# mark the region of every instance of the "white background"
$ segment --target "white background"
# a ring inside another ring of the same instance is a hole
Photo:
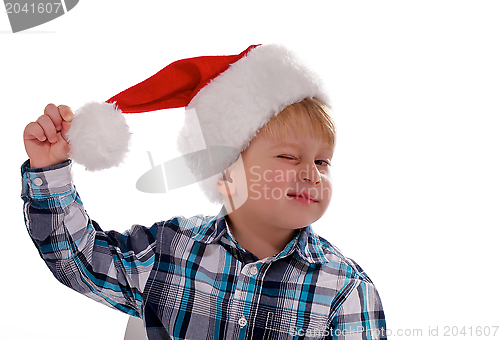
[[[446,326],[474,327],[499,326],[498,264],[500,167],[499,163],[500,91],[500,1],[252,1],[239,6],[233,1],[106,1],[82,1],[64,16],[28,31],[12,34],[6,13],[0,13],[0,71],[2,171],[2,235],[0,239],[2,311],[0,329],[1,339],[123,339],[127,316],[77,294],[57,282],[39,257],[25,229],[23,220],[19,168],[26,157],[21,139],[24,126],[42,114],[46,103],[65,104],[77,108],[89,100],[104,100],[141,81],[175,60],[201,55],[238,54],[251,44],[277,42],[286,44],[311,64],[323,77],[331,90],[339,140],[334,159],[334,198],[327,214],[315,224],[315,230],[360,264],[376,284],[384,304],[388,326],[394,333],[421,329],[424,336],[437,326],[442,339]],[[215,214],[219,208],[207,203],[195,185],[163,195],[143,194],[134,189],[136,180],[151,167],[146,151],[151,151],[156,164],[176,157],[175,140],[184,113],[182,109],[126,116],[133,133],[133,150],[121,168],[91,174],[74,165],[75,182],[89,214],[105,229],[125,230],[135,223],[146,225],[177,215]]]

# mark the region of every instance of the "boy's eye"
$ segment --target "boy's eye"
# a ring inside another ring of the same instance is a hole
[[[329,166],[330,164],[330,162],[326,160],[316,160],[315,163],[316,165],[323,166]]]
[[[287,155],[278,155],[278,158],[286,159],[291,160],[296,160],[297,158],[293,156]]]

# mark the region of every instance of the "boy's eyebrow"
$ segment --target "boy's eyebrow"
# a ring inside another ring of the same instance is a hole
[[[274,149],[282,147],[290,147],[297,148],[301,145],[299,143],[289,142],[278,142],[280,143],[275,143],[272,147],[271,145],[271,149]]]
[[[275,143],[272,147],[271,145],[270,149],[273,150],[284,147],[300,148],[301,146],[301,144],[293,142],[277,142],[279,143]],[[322,148],[322,149],[326,151],[327,148],[329,152],[331,148],[333,152],[333,148],[329,145]]]

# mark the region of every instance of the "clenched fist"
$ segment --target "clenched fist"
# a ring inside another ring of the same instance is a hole
[[[73,113],[69,106],[61,105],[56,107],[53,103],[46,106],[43,114],[34,122],[29,123],[24,130],[24,143],[26,151],[30,159],[30,167],[33,168],[45,167],[62,163],[69,159],[69,144],[66,135],[70,127],[73,117]]]

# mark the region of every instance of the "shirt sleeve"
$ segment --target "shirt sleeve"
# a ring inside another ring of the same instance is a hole
[[[353,260],[349,260],[358,274],[356,278],[351,278],[350,284],[346,285],[345,300],[341,303],[336,312],[330,328],[330,339],[355,340],[360,340],[364,339],[369,340],[387,340],[385,317],[380,297],[372,281]]]
[[[72,182],[71,169],[71,161],[46,168],[30,169],[28,160],[22,167],[22,196],[24,203],[24,216],[27,229],[41,256],[56,278],[65,285],[99,302],[134,316],[141,316],[142,294],[154,262],[154,248],[156,244],[156,227],[149,228],[134,226],[123,234],[112,231],[104,232],[97,223],[89,218]]]

